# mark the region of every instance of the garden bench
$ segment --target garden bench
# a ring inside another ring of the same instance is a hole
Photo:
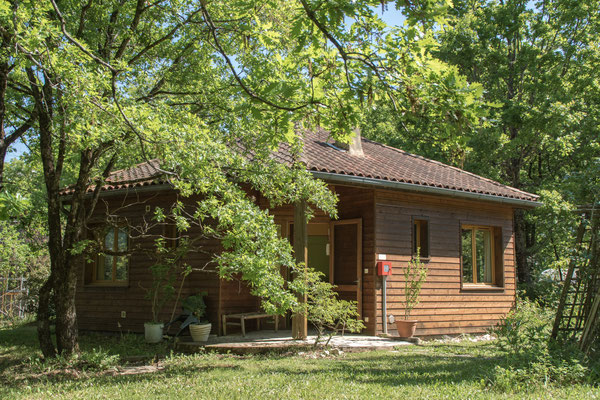
[[[245,313],[239,313],[222,315],[223,335],[226,336],[226,328],[227,324],[236,325],[240,325],[241,327],[242,336],[245,336],[245,321],[248,320],[255,319],[257,322],[257,330],[260,330],[260,323],[262,319],[269,318],[274,318],[275,332],[279,331],[278,330],[278,315],[271,315],[266,313],[258,312],[249,312]],[[241,322],[233,322],[227,321],[231,319],[236,319]]]

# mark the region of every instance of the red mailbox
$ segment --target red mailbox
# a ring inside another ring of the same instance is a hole
[[[377,264],[377,272],[379,276],[385,276],[392,275],[392,269],[391,262],[389,261],[378,261]]]

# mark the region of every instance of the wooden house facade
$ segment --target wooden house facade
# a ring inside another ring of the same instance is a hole
[[[337,288],[340,298],[356,301],[368,335],[396,332],[390,317],[403,318],[403,269],[418,251],[429,272],[418,305],[411,314],[419,322],[416,334],[420,336],[484,332],[499,321],[513,306],[516,294],[516,276],[514,251],[513,214],[514,208],[531,208],[540,204],[536,196],[449,166],[357,137],[346,150],[331,142],[325,132],[305,133],[304,163],[314,176],[325,181],[338,196],[338,219],[332,220],[318,210],[306,226],[308,265],[322,272]],[[149,268],[153,261],[146,251],[154,245],[152,240],[132,237],[127,240],[116,229],[108,234],[103,243],[118,252],[121,245],[132,252],[126,262],[120,263],[118,257],[82,261],[77,290],[76,301],[80,329],[89,330],[140,332],[150,317],[150,304],[143,288],[148,286],[151,278]],[[112,175],[102,193],[102,205],[98,211],[98,225],[108,215],[140,222],[156,207],[168,208],[178,196],[159,176],[155,160]],[[189,253],[185,261],[196,269],[182,284],[181,297],[207,291],[208,317],[217,333],[221,332],[221,317],[226,314],[259,311],[260,300],[251,295],[242,280],[221,280],[210,263],[211,255],[221,250],[218,240],[207,238],[202,241],[202,251]],[[280,229],[281,235],[293,241],[295,218],[294,205],[269,209]],[[392,275],[387,278],[385,299],[382,277],[377,275],[377,261],[386,261],[392,265]],[[163,321],[171,318],[172,303],[165,306],[161,314]],[[276,155],[284,163],[290,155],[283,145]],[[188,234],[192,237],[203,233],[192,226]],[[268,203],[257,194],[257,202],[266,209]],[[282,317],[282,325],[289,328],[289,321]]]

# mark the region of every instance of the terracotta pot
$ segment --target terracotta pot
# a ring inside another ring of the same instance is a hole
[[[145,331],[145,339],[147,343],[157,343],[162,340],[164,323],[144,323]]]
[[[400,337],[403,337],[408,338],[413,337],[416,330],[417,320],[397,320],[396,323],[397,330]]]
[[[203,342],[207,341],[211,330],[211,322],[206,324],[193,324],[189,325],[190,334],[195,342]]]

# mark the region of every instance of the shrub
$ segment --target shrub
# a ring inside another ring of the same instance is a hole
[[[551,331],[551,327],[553,316],[551,313],[541,308],[532,302],[521,300],[516,304],[514,309],[506,316],[500,325],[496,328],[495,333],[498,338],[498,344],[501,349],[505,351],[513,357],[517,356],[543,353],[547,348],[547,344]]]
[[[419,304],[419,297],[422,286],[427,277],[427,267],[420,261],[420,251],[419,248],[416,255],[412,260],[408,262],[403,274],[404,278],[405,317],[407,321],[414,307]]]
[[[550,384],[564,385],[583,382],[593,383],[589,377],[594,375],[589,362],[574,344],[558,344],[550,340],[550,336],[553,319],[553,312],[539,307],[536,303],[524,300],[519,300],[515,307],[495,330],[497,337],[497,344],[504,353],[505,359],[503,365],[497,366],[491,376],[486,381],[488,386],[500,391],[526,390]]]
[[[359,315],[356,302],[347,301],[338,299],[337,295],[334,291],[334,286],[323,280],[323,274],[311,268],[299,269],[297,278],[293,282],[297,291],[306,295],[307,301],[305,305],[305,309],[299,311],[307,314],[307,320],[317,329],[317,336],[314,345],[316,348],[323,336],[327,335],[328,337],[325,343],[326,347],[334,334],[341,330],[342,334],[346,331],[353,332],[359,332],[364,328],[364,324],[359,319]]]

